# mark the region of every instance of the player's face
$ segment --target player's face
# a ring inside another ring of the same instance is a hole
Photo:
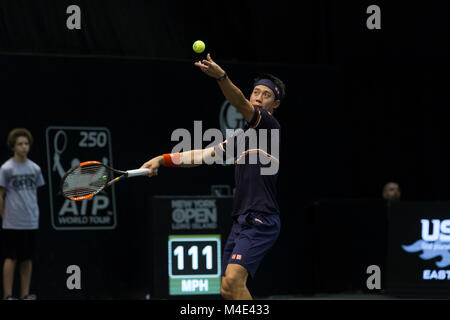
[[[14,148],[14,153],[20,156],[21,157],[26,157],[29,151],[30,146],[29,143],[28,138],[23,136],[21,136],[17,138],[16,141]]]
[[[265,110],[271,111],[272,113],[273,109],[277,108],[279,104],[279,100],[275,100],[275,96],[271,89],[263,85],[259,85],[254,87],[253,91],[250,98],[250,101],[253,105],[262,107]]]
[[[389,183],[386,187],[384,193],[384,198],[387,200],[399,200],[401,195],[400,189],[399,185],[393,183]]]

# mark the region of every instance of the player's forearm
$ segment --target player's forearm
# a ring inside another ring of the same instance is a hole
[[[207,163],[208,159],[212,159],[215,155],[214,148],[209,148],[207,149],[202,149],[186,151],[186,152],[168,154],[161,156],[159,160],[160,164],[164,166],[191,167],[195,167],[205,163]]]
[[[182,162],[178,165],[181,167],[195,167],[200,165],[203,163],[202,156],[202,150],[189,150],[191,151],[181,152],[180,155],[180,162]]]
[[[219,86],[223,94],[230,104],[234,106],[239,109],[241,105],[242,106],[246,105],[247,101],[247,100],[241,90],[236,86],[231,81],[228,76],[223,80],[218,82]]]
[[[241,90],[235,86],[227,75],[225,71],[216,63],[212,59],[210,54],[208,52],[206,59],[204,59],[195,63],[196,66],[201,68],[202,71],[209,76],[217,80],[220,88],[222,92],[226,98],[231,104],[237,108],[247,105],[247,100]]]

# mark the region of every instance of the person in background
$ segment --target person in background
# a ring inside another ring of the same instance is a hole
[[[32,271],[32,261],[35,251],[36,234],[38,229],[39,211],[37,196],[37,188],[45,185],[41,167],[27,157],[33,142],[31,132],[24,128],[16,128],[9,133],[7,141],[8,147],[13,151],[13,156],[0,167],[0,216],[2,220],[2,252],[5,259],[3,266],[3,298],[7,300],[17,300],[12,295],[15,268],[18,261],[20,270],[21,293],[20,298],[24,300],[35,300],[37,296],[29,294]]]
[[[399,201],[401,198],[401,190],[399,184],[396,182],[389,182],[384,185],[382,195],[383,199],[390,201]]]

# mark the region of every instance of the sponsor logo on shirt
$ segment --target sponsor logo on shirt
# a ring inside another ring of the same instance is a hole
[[[31,174],[27,174],[23,175],[13,175],[11,178],[11,185],[17,190],[29,190],[36,189],[36,184],[35,175]]]

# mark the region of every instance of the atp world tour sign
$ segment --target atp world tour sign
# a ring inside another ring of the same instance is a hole
[[[84,161],[95,160],[99,161],[112,167],[111,133],[107,128],[101,127],[64,127],[48,127],[46,131],[46,136],[50,197],[50,205],[52,226],[57,230],[67,230],[71,229],[84,230],[113,229],[116,227],[116,215],[114,186],[101,191],[97,196],[91,199],[77,202],[68,200],[58,194],[61,180],[66,171]]]

